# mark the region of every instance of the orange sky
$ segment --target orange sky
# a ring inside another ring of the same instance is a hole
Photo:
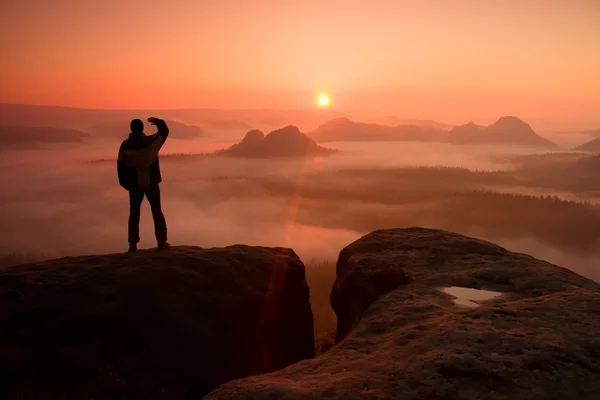
[[[331,92],[333,107],[343,111],[361,110],[410,117],[462,120],[472,117],[514,114],[527,116],[595,119],[600,109],[600,0],[296,0],[111,0],[95,1],[73,0],[3,0],[0,15],[0,49],[3,55],[0,65],[0,102],[10,102],[112,108],[171,108],[212,107],[217,108],[312,107],[317,92]]]

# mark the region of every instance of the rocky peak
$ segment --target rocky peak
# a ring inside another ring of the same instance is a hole
[[[245,137],[243,138],[242,143],[254,142],[258,142],[262,141],[265,137],[264,133],[258,129],[254,129],[246,133]]]
[[[293,125],[288,125],[284,127],[273,131],[267,135],[267,139],[269,136],[270,138],[281,137],[289,138],[298,137],[306,138],[306,135],[305,135],[301,132],[297,126]]]
[[[529,124],[518,118],[513,116],[505,116],[500,118],[494,123],[487,128],[492,129],[518,131],[522,133],[535,134],[535,133]]]
[[[335,151],[318,146],[316,142],[300,131],[298,127],[293,125],[289,125],[279,129],[275,130],[264,136],[259,130],[249,131],[241,142],[219,152],[219,154],[247,157],[301,157],[331,154]]]

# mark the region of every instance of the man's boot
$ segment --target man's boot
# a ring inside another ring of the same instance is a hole
[[[158,243],[157,247],[159,251],[160,250],[166,250],[172,247],[171,246],[168,242],[165,241],[165,242]]]

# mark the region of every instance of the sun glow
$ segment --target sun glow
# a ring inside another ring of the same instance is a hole
[[[328,107],[330,103],[330,99],[328,95],[325,93],[323,93],[319,95],[317,99],[317,104],[321,107]]]

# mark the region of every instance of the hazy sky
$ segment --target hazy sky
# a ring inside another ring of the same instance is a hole
[[[3,0],[0,8],[1,102],[12,102],[114,108],[243,107],[313,107],[316,94],[324,90],[332,95],[332,106],[342,110],[363,109],[402,116],[460,119],[470,116],[521,114],[539,117],[594,118],[600,108],[600,0],[236,0],[113,0],[93,1],[71,0]]]

